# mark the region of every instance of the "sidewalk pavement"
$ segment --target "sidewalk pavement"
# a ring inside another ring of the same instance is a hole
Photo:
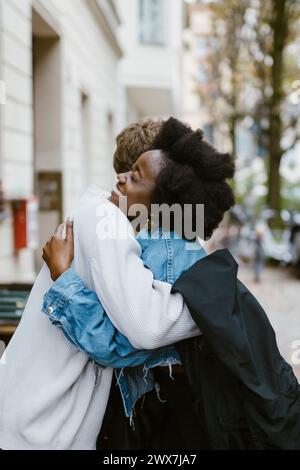
[[[280,351],[282,355],[293,368],[298,379],[300,382],[300,280],[296,278],[292,272],[286,268],[276,267],[272,268],[268,267],[264,270],[260,283],[254,283],[254,271],[252,267],[239,262],[239,278],[250,290],[254,294],[265,310],[275,331]]]

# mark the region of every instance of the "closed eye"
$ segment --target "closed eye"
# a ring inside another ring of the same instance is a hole
[[[140,175],[139,171],[136,169],[132,171],[132,178],[135,182],[136,181],[139,179]]]

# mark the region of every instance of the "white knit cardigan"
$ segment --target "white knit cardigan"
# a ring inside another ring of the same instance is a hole
[[[59,328],[52,325],[46,315],[41,312],[43,297],[52,284],[47,266],[44,265],[34,285],[21,321],[6,351],[5,364],[0,364],[0,449],[94,449],[108,400],[112,376],[112,368],[100,369],[84,354],[68,342]],[[153,280],[152,273],[144,267],[140,257],[141,249],[125,216],[103,197],[99,200],[99,194],[86,198],[74,214],[75,257],[73,266],[88,287],[96,291],[113,323],[137,348],[150,349],[166,345],[200,333],[179,294],[170,295],[171,285]],[[110,230],[116,227],[129,235],[122,239],[114,236],[106,238],[107,226]]]

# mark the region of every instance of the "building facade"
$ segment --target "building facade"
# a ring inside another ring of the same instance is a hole
[[[181,82],[181,60],[182,0],[0,0],[0,82],[1,86],[0,125],[0,282],[32,282],[41,263],[41,248],[59,222],[69,214],[84,189],[92,183],[108,190],[114,183],[115,177],[112,167],[112,157],[116,133],[130,121],[148,116],[178,114],[180,110]]]
[[[124,85],[125,98],[127,113],[128,122],[144,116],[157,116],[182,115],[182,50],[183,0],[119,0],[119,10],[123,20],[120,29],[120,41],[125,52],[121,62],[120,71],[122,84]]]
[[[212,21],[209,5],[202,3],[189,3],[186,8],[186,28],[184,32],[184,68],[183,82],[184,90],[184,116],[186,121],[194,128],[203,128],[209,141],[214,141],[214,129],[213,118],[210,107],[208,105],[209,100],[201,98],[204,94],[213,98],[216,88],[209,70],[209,57],[213,52],[214,45],[212,42],[213,38]]]

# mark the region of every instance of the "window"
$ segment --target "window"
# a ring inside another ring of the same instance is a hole
[[[198,58],[203,59],[208,53],[208,48],[207,39],[204,37],[198,37],[196,43],[196,49],[198,57]]]
[[[207,141],[212,145],[214,144],[214,127],[212,123],[208,123],[203,126],[203,128],[204,134]]]
[[[202,63],[199,64],[198,75],[198,79],[199,83],[204,84],[207,82],[207,78],[206,69],[205,65]]]
[[[80,141],[81,148],[80,169],[80,173],[81,193],[85,190],[90,182],[91,172],[90,166],[89,143],[89,97],[83,92],[81,92],[81,136],[80,134],[81,142]]]
[[[201,36],[196,39],[196,52],[197,56],[199,59],[203,59],[208,56],[212,54],[218,49],[219,45],[218,43],[218,39],[211,36]]]
[[[139,0],[139,39],[140,43],[154,45],[164,45],[165,43],[164,4],[164,0]]]

